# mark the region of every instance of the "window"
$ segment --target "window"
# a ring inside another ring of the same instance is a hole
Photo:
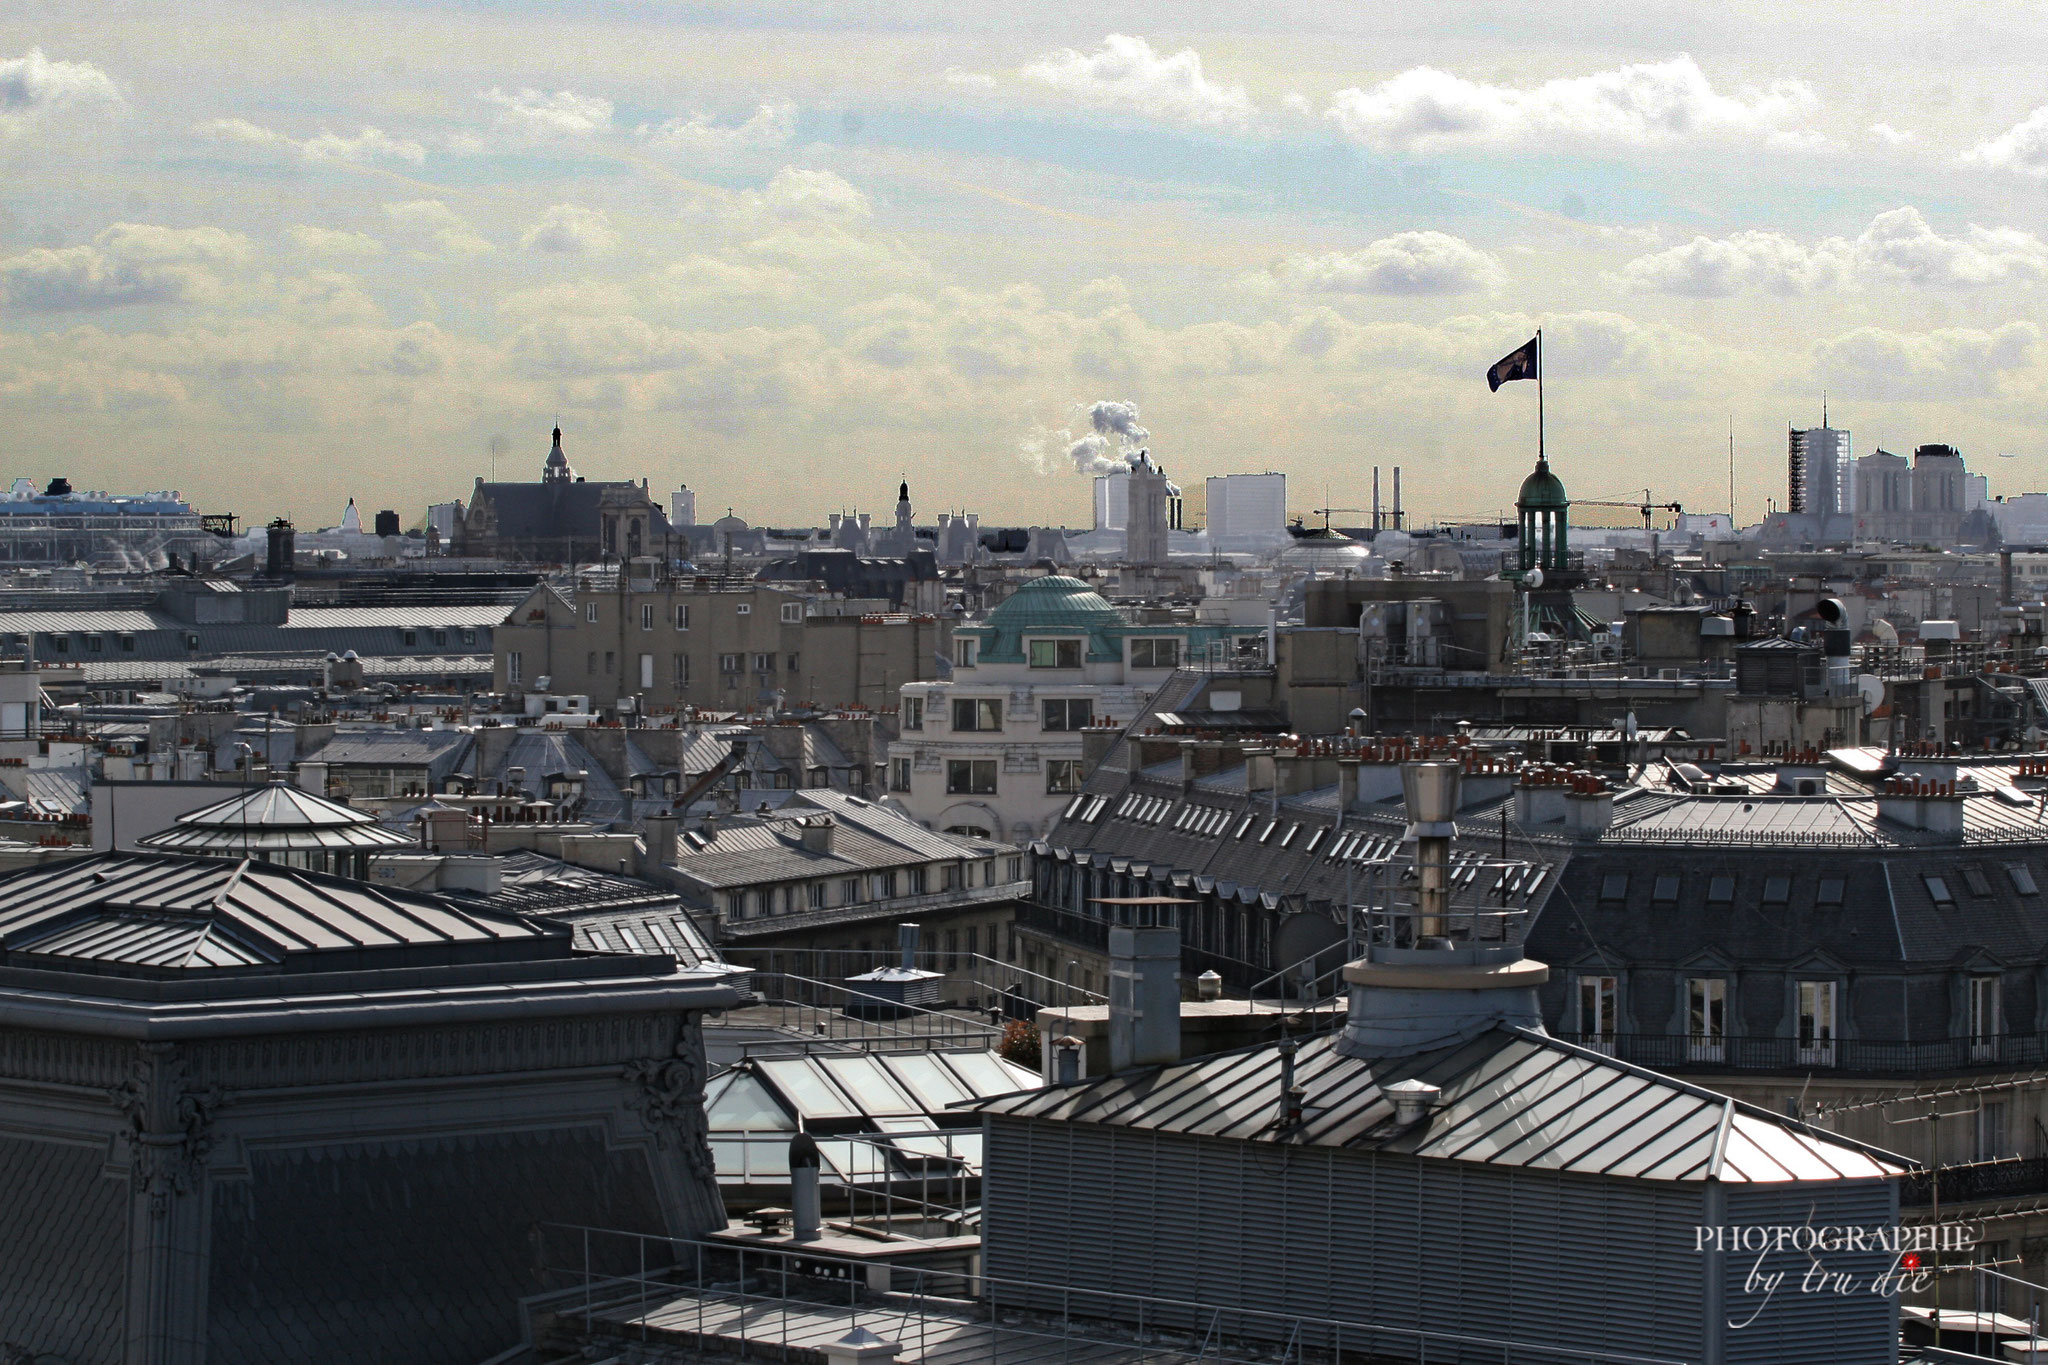
[[[858,903],[860,899],[859,890],[859,880],[855,878],[842,879],[840,886],[840,904],[849,905]]]
[[[903,729],[923,729],[925,702],[924,697],[907,695],[902,699],[901,710],[901,723]]]
[[[1610,976],[1582,976],[1578,978],[1579,1040],[1583,1045],[1610,1052],[1614,1045],[1616,1026],[1617,978]]]
[[[674,685],[678,688],[686,687],[689,682],[689,659],[687,655],[682,653],[674,653],[672,657],[672,676]]]
[[[687,631],[690,627],[690,608],[688,604],[677,604],[674,609],[674,626],[676,630]]]
[[[804,619],[804,604],[800,602],[788,602],[780,605],[780,621],[785,624],[801,624]]]
[[[753,670],[758,673],[766,673],[775,671],[775,655],[771,653],[757,652],[752,656]]]
[[[1823,908],[1838,908],[1844,903],[1845,881],[1842,877],[1822,877],[1819,882],[1816,893],[1816,906]]]
[[[653,604],[645,603],[640,605],[640,628],[644,631],[651,631],[654,627],[655,610]]]
[[[914,895],[920,895],[925,893],[927,889],[927,876],[926,867],[918,866],[908,870],[909,894]]]
[[[431,632],[431,639],[433,644],[437,646],[445,646],[447,643],[447,633],[445,629],[436,629]]]
[[[590,623],[596,623],[599,619],[599,612],[598,603],[588,601],[585,605],[585,620]]]
[[[1080,791],[1082,786],[1081,765],[1080,760],[1048,760],[1046,765],[1047,779],[1047,794],[1072,794]]]
[[[1980,1101],[1976,1117],[1976,1161],[1989,1161],[2019,1155],[2009,1144],[2007,1119],[2008,1109],[2007,1101],[1986,1099]]]
[[[641,653],[638,657],[639,688],[650,689],[654,686],[655,678],[655,656],[651,653]]]
[[[1176,668],[1179,661],[1180,640],[1176,638],[1161,638],[1139,637],[1131,640],[1131,666],[1141,668]]]
[[[1679,876],[1674,873],[1660,873],[1655,880],[1653,891],[1653,901],[1658,904],[1671,904],[1677,900],[1679,891]]]
[[[98,653],[103,652],[103,637],[96,635],[87,635],[85,639],[86,648],[88,652]]]
[[[798,671],[799,663],[799,654],[795,652],[787,654],[786,663],[787,672],[794,673]]]
[[[735,612],[736,616],[745,617],[751,614],[752,607],[751,603],[741,602],[736,605]]]
[[[997,761],[992,759],[982,760],[947,760],[947,794],[995,794],[997,789]]]
[[[954,662],[956,667],[971,668],[975,666],[979,641],[972,638],[956,638],[954,645]]]
[[[870,894],[876,899],[889,899],[895,896],[895,876],[892,870],[872,874],[870,878]]]
[[[808,902],[811,909],[822,909],[826,907],[826,895],[827,887],[824,881],[809,883],[808,892]]]
[[[1708,897],[1709,904],[1724,905],[1732,903],[1734,897],[1735,879],[1732,875],[1723,874],[1711,877],[1709,882]]]
[[[1599,899],[1603,902],[1620,902],[1626,899],[1629,877],[1624,873],[1609,873],[1603,879]]]
[[[1020,855],[1007,859],[1006,869],[1009,882],[1016,882],[1022,880],[1023,876],[1022,867],[1023,861]]]
[[[52,636],[50,642],[55,653],[63,654],[69,652],[70,641],[67,635]],[[196,636],[188,636],[188,648],[197,648]]]
[[[1802,1065],[1832,1066],[1835,1058],[1837,984],[1832,981],[1802,981],[1797,984],[1798,1010],[1797,1061]]]
[[[130,634],[123,634],[118,637],[119,648],[124,652],[133,652],[135,648],[135,637]],[[470,643],[474,638],[474,632],[466,632],[470,637]]]
[[[411,647],[417,645],[417,631],[413,629],[403,629],[401,633],[401,642],[403,646]]]
[[[2007,864],[2007,871],[2017,893],[2023,896],[2034,896],[2038,894],[2038,887],[2028,865],[2021,863]]]
[[[1922,879],[1931,898],[1937,906],[1952,908],[1954,904],[1954,897],[1945,879],[1936,875],[1926,874]]]
[[[1043,702],[1043,729],[1047,731],[1076,731],[1087,727],[1092,721],[1092,700],[1080,698],[1050,699]]]
[[[597,672],[597,655],[596,651],[588,651],[586,655],[586,674],[593,675]]]
[[[1762,898],[1764,905],[1784,906],[1789,902],[1790,877],[1781,875],[1773,875],[1765,877]]]
[[[604,673],[609,676],[614,673],[616,665],[616,652],[608,650],[604,652]]]
[[[507,682],[513,684],[521,684],[523,673],[523,661],[521,651],[507,651]]]
[[[893,792],[909,792],[911,788],[912,760],[906,756],[890,759],[890,787]]]
[[[734,653],[727,653],[719,655],[720,665],[720,672],[725,673],[738,673],[741,668],[741,655]]]
[[[1028,665],[1034,669],[1078,669],[1082,663],[1081,653],[1082,641],[1075,639],[1033,639],[1028,642]]]
[[[2000,978],[1996,976],[1973,976],[1968,982],[1968,1026],[1970,1042],[1970,1059],[1974,1062],[1998,1059],[2001,1028],[2000,1005]]]
[[[960,873],[962,868],[956,863],[946,863],[942,871],[942,889],[947,890],[958,889],[961,882]]]
[[[1726,982],[1721,977],[1688,979],[1688,1055],[1690,1061],[1720,1063],[1725,1056]]]
[[[461,631],[461,642],[465,645],[475,645],[477,641],[477,630],[466,628]],[[132,639],[124,636],[124,648],[132,648]]]
[[[1974,897],[1989,897],[1992,893],[1990,883],[1981,867],[1972,863],[1960,869],[1967,888]]]
[[[1001,731],[1003,724],[1001,698],[955,698],[952,704],[954,731]]]

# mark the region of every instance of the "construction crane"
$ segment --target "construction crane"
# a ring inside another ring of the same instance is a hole
[[[1606,507],[1634,509],[1640,513],[1646,533],[1650,530],[1652,517],[1658,511],[1666,511],[1676,514],[1683,514],[1683,506],[1677,502],[1661,503],[1654,501],[1651,490],[1645,488],[1641,501],[1615,500],[1573,499],[1571,503],[1572,507]]]
[[[1310,509],[1311,514],[1324,516],[1326,530],[1330,529],[1332,514],[1340,512],[1371,514],[1374,510],[1369,508],[1335,507]],[[1296,525],[1300,524],[1302,518],[1296,517]]]

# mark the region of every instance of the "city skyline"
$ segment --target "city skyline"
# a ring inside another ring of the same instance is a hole
[[[699,489],[701,514],[812,522],[833,506],[881,511],[904,476],[923,515],[959,506],[993,521],[1087,525],[1089,486],[1075,472],[1141,426],[1157,460],[1193,495],[1206,475],[1277,468],[1293,479],[1296,508],[1360,500],[1372,465],[1403,465],[1416,518],[1499,513],[1535,454],[1533,393],[1484,391],[1483,368],[1541,324],[1550,344],[1549,449],[1575,497],[1654,492],[1703,511],[1724,509],[1731,418],[1744,520],[1783,500],[1784,428],[1818,421],[1822,390],[1859,451],[1953,442],[2003,495],[2044,485],[2039,291],[2048,251],[2036,229],[2048,165],[2048,94],[2023,64],[2023,20],[1957,6],[1736,8],[1705,20],[1675,6],[1640,7],[1619,25],[1589,5],[1559,5],[1542,20],[1486,6],[1147,9],[1025,17],[972,7],[635,6],[569,19],[537,6],[444,4],[404,15],[345,5],[226,8],[174,21],[76,4],[0,21],[0,370],[19,475],[119,489],[178,487],[204,509],[328,524],[350,497],[417,522],[427,503],[467,497],[475,477],[535,478],[558,420],[579,473]],[[1098,402],[1137,408],[1075,458]]]

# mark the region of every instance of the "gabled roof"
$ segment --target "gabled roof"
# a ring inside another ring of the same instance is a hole
[[[1284,1144],[1391,1150],[1422,1157],[1668,1181],[1781,1182],[1894,1177],[1906,1172],[1906,1160],[1813,1129],[1726,1097],[1526,1029],[1499,1025],[1459,1045],[1393,1059],[1354,1058],[1338,1051],[1338,1035],[1324,1034],[1300,1045],[1293,1082],[1303,1090],[1303,1121],[1288,1126],[1281,1113],[1281,1053],[1275,1044],[972,1104],[985,1113]],[[1424,1122],[1403,1126],[1383,1088],[1409,1079],[1440,1087],[1437,1102]]]

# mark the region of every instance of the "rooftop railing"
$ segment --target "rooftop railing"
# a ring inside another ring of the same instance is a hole
[[[1710,1072],[1755,1072],[1800,1076],[1818,1072],[1880,1076],[1912,1077],[2048,1066],[2048,1031],[1916,1040],[1739,1036],[1675,1033],[1559,1032],[1560,1039],[1637,1065],[1683,1074]]]

